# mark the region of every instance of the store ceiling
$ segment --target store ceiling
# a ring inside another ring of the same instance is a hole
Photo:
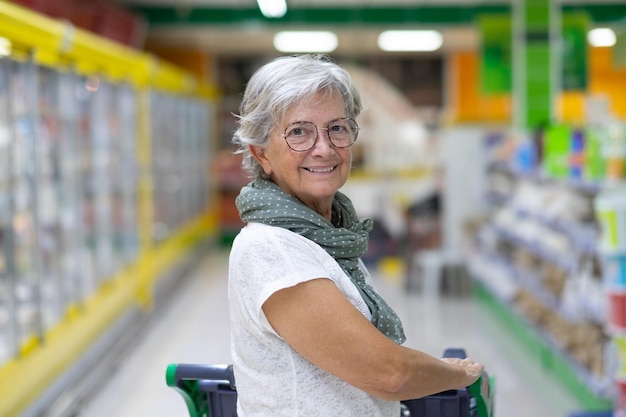
[[[334,31],[339,36],[339,45],[335,53],[346,55],[369,55],[384,54],[378,48],[376,41],[379,33],[384,29],[397,28],[424,28],[441,30],[444,37],[444,44],[437,54],[455,50],[474,49],[479,46],[480,37],[475,25],[475,18],[490,13],[511,13],[511,0],[287,0],[289,11],[285,17],[278,19],[266,19],[260,13],[254,0],[114,0],[144,17],[148,23],[147,44],[152,45],[202,50],[218,55],[257,55],[276,54],[272,42],[275,32],[285,29],[325,29]],[[581,10],[587,11],[595,24],[612,24],[626,18],[626,2],[622,0],[559,0],[564,11]]]

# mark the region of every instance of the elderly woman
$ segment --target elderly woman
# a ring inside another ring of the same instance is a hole
[[[236,202],[241,218],[246,224],[233,242],[229,264],[229,296],[232,334],[231,349],[238,390],[238,417],[265,416],[359,416],[396,417],[400,415],[400,400],[420,397],[445,390],[468,386],[480,376],[483,366],[468,360],[441,359],[401,345],[405,339],[400,319],[374,289],[369,274],[360,258],[364,254],[372,224],[371,219],[359,219],[350,200],[338,191],[347,180],[351,167],[351,147],[358,138],[359,128],[355,120],[362,108],[360,98],[347,72],[324,56],[305,55],[278,58],[259,69],[249,81],[241,104],[238,128],[233,139],[243,156],[243,167],[253,180],[241,190]]]

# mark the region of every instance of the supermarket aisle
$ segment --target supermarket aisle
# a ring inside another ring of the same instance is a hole
[[[80,417],[135,417],[140,416],[163,417],[186,417],[187,413],[182,398],[165,384],[165,367],[171,362],[221,363],[229,362],[229,329],[226,290],[227,286],[226,270],[227,253],[213,253],[205,258],[180,289],[171,303],[157,312],[149,328],[131,353],[119,363],[119,367],[109,381],[103,381],[102,390],[81,412]],[[419,348],[434,355],[439,355],[447,346],[464,346],[472,357],[485,363],[490,374],[496,377],[496,417],[565,417],[579,409],[574,398],[562,390],[534,365],[528,367],[529,356],[514,344],[496,321],[471,299],[447,298],[425,300],[418,294],[404,294],[400,280],[387,276],[378,276],[377,281],[380,291],[403,319],[407,335],[407,345]]]

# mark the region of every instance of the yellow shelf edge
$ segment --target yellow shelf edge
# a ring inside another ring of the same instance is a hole
[[[68,21],[54,19],[40,14],[21,6],[0,0],[0,36],[14,42],[17,55],[27,53],[37,62],[45,65],[62,67],[73,66],[78,72],[86,75],[97,74],[116,79],[126,79],[139,86],[149,85],[166,91],[211,99],[216,98],[218,94],[217,88],[197,79],[181,68],[161,60],[150,54],[102,37],[73,25]]]

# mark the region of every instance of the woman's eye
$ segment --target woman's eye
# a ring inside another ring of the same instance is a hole
[[[295,127],[290,130],[288,136],[305,136],[309,135],[310,131],[310,130],[305,127],[299,126],[300,127]]]

